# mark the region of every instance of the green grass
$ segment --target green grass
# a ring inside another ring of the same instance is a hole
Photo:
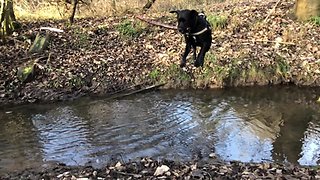
[[[310,20],[312,23],[318,26],[320,26],[320,16],[315,16],[317,17],[312,17]]]
[[[75,43],[75,47],[82,48],[88,47],[89,45],[90,38],[88,32],[87,34],[86,30],[81,28],[82,27],[75,26],[73,29],[73,36],[76,41]]]
[[[177,78],[182,81],[190,81],[191,79],[191,78],[188,73],[182,70],[179,65],[175,64],[172,64],[169,68],[167,72],[168,76],[172,76]]]
[[[133,23],[134,22],[127,20],[125,20],[120,23],[120,24],[116,26],[116,30],[123,36],[127,37],[132,38],[138,37],[142,32],[143,28],[142,28],[141,24]]]
[[[286,77],[287,76],[290,69],[289,65],[285,60],[284,58],[278,55],[275,60],[276,60],[276,71],[275,73],[283,77]]]
[[[149,75],[149,77],[153,80],[157,80],[158,79],[160,75],[160,71],[157,69],[155,69],[151,71]]]
[[[227,25],[228,18],[224,16],[221,16],[213,14],[209,14],[207,17],[208,22],[209,22],[213,29],[221,29],[226,27]]]
[[[78,88],[82,86],[84,83],[83,79],[81,77],[74,75],[69,79],[69,83],[71,86],[72,87]]]
[[[206,53],[205,57],[205,61],[209,61],[211,63],[215,63],[216,61],[216,56],[210,52]]]

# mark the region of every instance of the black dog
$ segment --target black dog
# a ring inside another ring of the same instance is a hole
[[[186,64],[186,59],[192,47],[194,52],[193,56],[195,61],[194,64],[196,67],[203,66],[205,54],[210,48],[212,39],[211,32],[211,27],[209,23],[206,19],[205,15],[194,10],[178,10],[174,11],[170,11],[170,13],[175,13],[177,14],[178,24],[178,29],[180,33],[184,34],[186,45],[185,51],[182,57],[181,64],[180,62],[180,67],[184,67]],[[196,51],[196,47],[198,46],[202,47],[201,48],[197,58]]]

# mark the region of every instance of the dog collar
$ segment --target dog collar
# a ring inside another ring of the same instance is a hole
[[[207,27],[205,28],[200,31],[195,33],[191,33],[190,35],[195,36],[199,35],[203,33],[209,29]]]

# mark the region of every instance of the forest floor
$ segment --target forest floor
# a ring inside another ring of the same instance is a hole
[[[299,22],[294,19],[293,12],[294,0],[283,0],[271,11],[275,6],[276,0],[213,4],[207,9],[206,14],[213,23],[213,43],[210,50],[206,55],[204,67],[200,68],[195,68],[190,58],[186,68],[180,69],[179,62],[185,45],[182,35],[175,30],[152,25],[141,21],[136,18],[136,14],[114,17],[77,19],[71,27],[65,21],[49,20],[32,22],[28,21],[21,21],[22,27],[4,41],[0,41],[0,105],[45,101],[70,100],[86,95],[95,96],[113,94],[118,92],[135,90],[149,86],[163,84],[162,88],[222,88],[228,86],[241,86],[264,85],[293,84],[299,86],[320,86],[320,25],[319,21]],[[247,164],[241,163],[201,165],[166,162],[159,162],[150,160],[146,161],[116,165],[97,170],[90,168],[60,166],[40,172],[32,171],[27,171],[9,175],[5,179],[19,179],[30,175],[30,179],[46,178],[67,179],[78,177],[103,177],[110,179],[117,177],[124,179],[134,178],[153,179],[156,169],[162,165],[166,165],[169,169],[159,174],[157,178],[192,178],[198,176],[202,178],[218,177],[224,179],[287,178],[291,177],[301,179],[319,178],[320,172],[316,169],[293,166],[262,164]],[[28,51],[37,34],[40,27],[52,27],[62,29],[62,33],[52,32],[48,48],[42,53],[31,54]],[[151,20],[175,26],[177,18],[172,14],[146,13],[144,17]],[[18,75],[26,67],[30,67],[30,63],[34,69],[33,75],[22,81]]]
[[[0,103],[4,104],[73,99],[85,95],[106,95],[124,90],[135,89],[154,84],[165,84],[164,88],[217,88],[229,86],[271,85],[280,84],[294,84],[300,86],[320,86],[320,21],[300,22],[294,20],[293,12],[294,0],[284,0],[276,6],[275,11],[271,11],[275,6],[275,1],[254,2],[224,3],[212,4],[206,12],[208,20],[213,23],[213,42],[210,50],[206,55],[204,68],[195,68],[190,55],[186,68],[181,69],[179,65],[180,59],[185,46],[183,36],[176,31],[142,22],[136,18],[136,13],[115,17],[76,19],[76,23],[71,26],[64,21],[50,20],[33,22],[27,21],[22,21],[22,28],[0,43]],[[27,52],[39,31],[40,27],[52,27],[62,29],[64,33],[51,33],[51,40],[47,49],[43,53],[33,54]],[[175,26],[176,18],[174,14],[152,13],[144,15],[147,19]],[[18,75],[30,69],[30,63],[34,69],[34,73],[24,81]]]

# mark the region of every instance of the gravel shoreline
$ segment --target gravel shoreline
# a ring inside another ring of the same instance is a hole
[[[222,162],[213,162],[209,163],[199,162],[178,162],[167,160],[158,161],[148,158],[141,158],[140,160],[127,163],[118,162],[112,165],[109,165],[103,168],[97,169],[90,166],[67,166],[62,164],[58,164],[42,171],[29,169],[21,172],[4,174],[0,179],[60,179],[68,179],[73,180],[80,179],[84,180],[85,179],[320,179],[320,170],[317,168],[297,166],[290,164],[260,163]]]

